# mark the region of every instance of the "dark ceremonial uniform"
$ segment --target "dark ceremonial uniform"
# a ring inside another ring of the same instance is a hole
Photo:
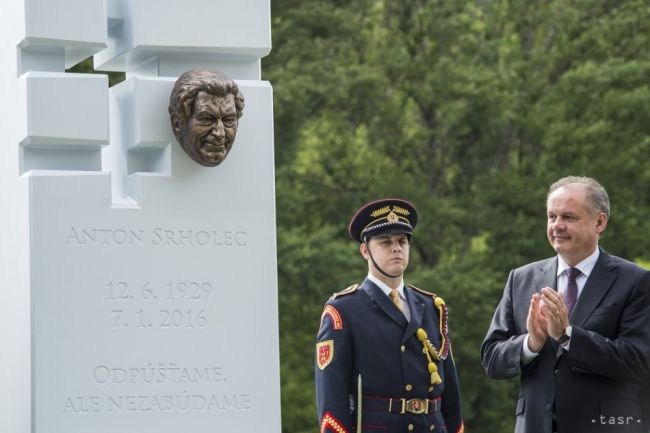
[[[447,311],[443,301],[435,295],[410,286],[404,289],[405,305],[397,294],[408,262],[410,239],[417,222],[417,210],[410,202],[400,199],[382,199],[368,203],[359,209],[351,219],[348,230],[352,239],[362,244],[361,251],[367,261],[371,277],[381,285],[388,281],[386,293],[370,279],[336,294],[326,303],[317,337],[315,378],[320,432],[352,433],[360,430],[365,433],[446,432],[454,433],[463,432],[459,386],[447,331]],[[372,254],[371,239],[381,237],[375,248],[380,264]],[[362,377],[362,391],[358,385],[358,377]],[[356,426],[361,413],[361,427]]]
[[[441,299],[430,293],[408,286],[404,291],[411,317],[410,322],[384,292],[367,278],[359,287],[354,286],[333,296],[326,304],[321,320],[317,341],[315,375],[320,432],[352,433],[357,431],[357,376],[362,375],[362,431],[366,433],[447,432],[454,433],[463,432],[459,384],[446,332],[446,308]],[[430,351],[428,355],[425,342],[428,338]],[[431,350],[439,355],[437,361]]]

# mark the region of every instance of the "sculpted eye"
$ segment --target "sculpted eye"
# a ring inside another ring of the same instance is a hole
[[[228,127],[232,127],[236,125],[236,118],[234,117],[227,117],[223,119],[223,121],[224,125]]]
[[[214,120],[213,116],[210,115],[205,113],[200,113],[194,117],[199,122],[203,124],[209,124],[213,122]]]

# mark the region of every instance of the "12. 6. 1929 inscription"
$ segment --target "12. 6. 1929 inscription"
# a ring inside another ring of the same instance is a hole
[[[125,301],[125,302],[138,300],[151,301],[155,300],[176,301],[206,301],[210,296],[214,290],[213,284],[209,282],[185,281],[181,281],[169,282],[158,285],[147,281],[143,283],[135,284],[130,284],[124,281],[110,281],[105,285],[106,294],[105,301]]]

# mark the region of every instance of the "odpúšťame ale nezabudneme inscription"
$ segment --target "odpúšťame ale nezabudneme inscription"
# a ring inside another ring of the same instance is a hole
[[[203,367],[181,367],[172,362],[150,363],[142,367],[119,367],[104,365],[96,366],[92,372],[93,382],[98,385],[111,387],[111,392],[123,387],[136,386],[140,389],[144,386],[170,385],[183,387],[183,391],[177,393],[166,391],[151,394],[140,392],[136,393],[112,392],[106,395],[67,396],[61,411],[64,414],[134,413],[151,413],[225,411],[246,411],[252,409],[252,396],[248,393],[228,393],[216,391],[208,394],[188,391],[184,389],[197,384],[211,384],[217,387],[226,383],[227,379],[221,366]]]

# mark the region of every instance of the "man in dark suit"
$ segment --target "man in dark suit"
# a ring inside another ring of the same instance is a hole
[[[481,349],[483,367],[489,376],[500,379],[520,376],[520,392],[516,407],[516,433],[549,433],[646,432],[650,420],[641,405],[640,391],[650,369],[650,272],[628,261],[608,254],[598,246],[598,238],[605,230],[609,216],[609,199],[605,190],[595,179],[570,176],[559,180],[550,187],[547,199],[547,237],[558,256],[527,265],[511,271],[500,303],[497,308]]]
[[[368,264],[368,277],[361,283],[336,294],[326,303],[317,337],[315,379],[320,432],[351,433],[361,431],[370,433],[445,432],[456,433],[463,432],[459,386],[447,331],[447,310],[443,300],[432,293],[403,284],[403,275],[408,265],[410,238],[417,221],[417,211],[411,203],[398,199],[383,199],[364,205],[353,217],[349,227],[350,236],[360,244],[361,254]]]

